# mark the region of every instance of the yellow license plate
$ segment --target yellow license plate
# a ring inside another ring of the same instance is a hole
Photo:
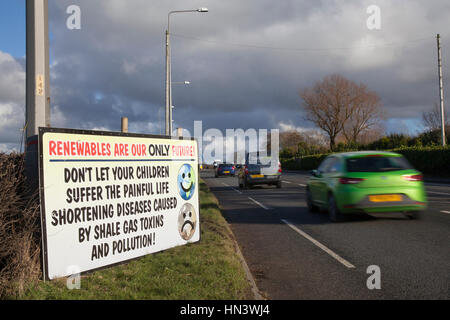
[[[225,174],[229,174],[231,172],[229,171],[224,171]]]
[[[369,195],[369,200],[372,202],[395,202],[402,201],[402,195],[371,195],[370,197]]]
[[[251,178],[264,178],[264,175],[260,174],[258,175],[251,175]]]

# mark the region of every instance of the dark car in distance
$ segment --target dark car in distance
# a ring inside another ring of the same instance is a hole
[[[223,163],[225,164],[219,164],[217,168],[215,170],[215,176],[216,178],[222,176],[235,176],[235,167],[233,164],[229,164]]]

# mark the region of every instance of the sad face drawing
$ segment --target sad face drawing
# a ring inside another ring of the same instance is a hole
[[[197,224],[197,216],[194,208],[190,203],[185,203],[182,207],[179,214],[178,219],[178,223],[179,233],[182,238],[187,241],[191,239],[195,232]]]

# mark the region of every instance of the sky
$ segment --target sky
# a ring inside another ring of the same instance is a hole
[[[368,1],[322,0],[309,1],[291,0],[73,0],[48,0],[51,67],[51,126],[58,127],[120,131],[120,117],[129,117],[129,132],[156,134],[164,132],[165,80],[164,32],[167,27],[168,11],[208,7],[209,13],[186,13],[173,15],[171,19],[172,77],[174,82],[191,81],[191,86],[173,85],[174,127],[182,127],[192,131],[194,121],[203,120],[203,129],[255,128],[304,130],[315,126],[305,120],[298,91],[312,86],[327,75],[338,73],[377,92],[387,113],[387,131],[414,134],[423,129],[420,119],[423,111],[431,110],[439,98],[437,71],[436,33],[442,36],[444,91],[446,99],[449,68],[446,57],[450,49],[450,34],[447,30],[450,19],[450,2],[446,0],[372,0]],[[0,151],[19,150],[25,113],[25,0],[0,0]],[[71,4],[81,8],[81,30],[69,30],[66,25],[69,15],[66,11]],[[369,30],[367,9],[371,4],[380,7],[381,26],[380,30]]]

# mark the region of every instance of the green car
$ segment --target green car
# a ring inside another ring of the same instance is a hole
[[[311,172],[312,176],[306,185],[306,198],[309,211],[314,213],[320,209],[327,210],[331,221],[339,221],[343,214],[352,213],[382,213],[401,212],[411,218],[417,218],[421,212],[425,210],[427,205],[423,179],[423,175],[412,167],[402,155],[390,152],[368,151],[350,152],[330,155],[321,163],[318,169]]]

